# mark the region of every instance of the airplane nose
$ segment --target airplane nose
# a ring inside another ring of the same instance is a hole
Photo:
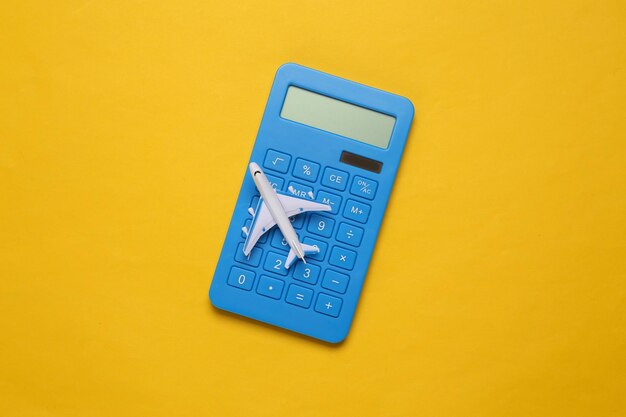
[[[249,165],[249,169],[251,174],[254,176],[255,172],[259,171],[262,172],[262,171],[258,164],[254,162],[251,162]]]

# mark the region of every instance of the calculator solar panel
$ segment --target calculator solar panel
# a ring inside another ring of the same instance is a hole
[[[259,194],[247,169],[210,289],[211,303],[219,308],[328,342],[337,343],[346,338],[350,328],[413,117],[413,107],[407,99],[294,64],[285,64],[277,73],[250,159],[262,167],[268,180],[275,189],[301,198],[309,198],[330,205],[332,211],[304,213],[290,219],[302,243],[317,246],[321,251],[305,256],[306,264],[299,259],[288,270],[284,267],[289,248],[279,229],[275,227],[265,233],[248,257],[242,252],[246,236],[242,228],[250,229],[252,218],[247,209],[257,207]]]

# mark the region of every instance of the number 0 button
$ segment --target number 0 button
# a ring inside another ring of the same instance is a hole
[[[251,271],[244,269],[236,267],[232,267],[232,268],[227,281],[228,285],[238,288],[246,290],[251,290],[255,277],[255,273]]]

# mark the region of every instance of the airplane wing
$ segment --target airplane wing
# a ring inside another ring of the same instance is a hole
[[[264,202],[262,196],[258,202],[256,211],[254,214],[248,235],[244,244],[243,252],[247,257],[259,239],[276,224],[267,207]]]
[[[314,201],[301,198],[281,193],[278,193],[278,197],[288,217],[291,217],[301,213],[312,211],[331,211],[332,209],[330,205],[319,203]]]

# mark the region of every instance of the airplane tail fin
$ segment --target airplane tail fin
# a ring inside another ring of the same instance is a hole
[[[320,251],[318,246],[316,245],[311,245],[301,244],[303,249],[304,254],[306,255],[314,253],[318,253]],[[291,249],[290,250],[285,263],[285,268],[288,269],[297,258],[297,254]]]

